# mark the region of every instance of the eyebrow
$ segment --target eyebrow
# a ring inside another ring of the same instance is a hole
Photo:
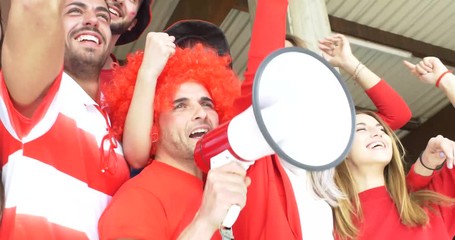
[[[180,98],[173,101],[173,103],[174,105],[179,103],[184,102],[188,100],[188,98]]]
[[[203,97],[199,100],[204,101],[208,101],[213,103],[213,100],[211,98],[207,97]]]
[[[107,13],[109,16],[110,18],[110,13],[107,7],[100,6],[96,8],[96,11],[101,11]]]
[[[72,5],[74,5],[81,8],[86,9],[87,9],[87,4],[80,2],[73,2],[69,4],[65,7],[68,7]],[[109,14],[109,9],[108,11],[107,7],[99,6],[94,9],[97,11],[101,11],[106,13]]]
[[[190,100],[189,99],[185,97],[181,98],[180,98],[173,101],[173,104],[177,104],[183,102]],[[201,97],[199,101],[208,101],[213,103],[213,100],[211,98],[207,97]]]
[[[360,122],[361,123],[357,123],[356,126],[359,125],[366,126],[366,123]],[[377,126],[375,127],[384,127],[379,123],[375,125]]]

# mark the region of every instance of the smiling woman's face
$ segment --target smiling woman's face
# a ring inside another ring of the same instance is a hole
[[[391,160],[392,156],[392,139],[385,131],[384,127],[372,116],[365,114],[356,114],[356,131],[351,151],[349,154],[348,158],[351,164],[359,166],[364,165],[371,165],[378,164],[385,167]]]

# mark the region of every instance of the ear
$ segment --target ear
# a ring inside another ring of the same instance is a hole
[[[158,142],[159,138],[159,130],[157,125],[155,124],[153,124],[151,132],[151,139],[152,143],[154,143]]]
[[[135,18],[132,22],[128,28],[128,31],[130,31],[135,27],[137,23],[137,19]]]

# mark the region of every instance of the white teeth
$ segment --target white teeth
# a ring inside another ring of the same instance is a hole
[[[379,142],[373,142],[367,145],[369,146],[366,147],[370,148],[383,147],[385,147],[385,144],[381,142],[377,141]]]
[[[191,131],[191,135],[199,133],[206,133],[209,131],[206,129],[198,129],[194,130],[192,133]]]
[[[109,8],[109,12],[114,15],[118,17],[120,16],[119,12],[118,12],[112,8]]]
[[[76,40],[80,42],[85,41],[91,41],[97,43],[95,44],[99,44],[100,41],[99,40],[97,37],[90,35],[80,35]]]

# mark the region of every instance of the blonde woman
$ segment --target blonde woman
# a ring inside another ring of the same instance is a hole
[[[402,156],[403,149],[401,144],[391,128],[376,114],[372,112],[358,112],[356,116],[356,131],[352,148],[345,161],[336,167],[335,180],[340,189],[348,197],[339,202],[339,207],[334,208],[336,239],[421,239],[452,239],[455,232],[455,210],[453,206],[455,193],[453,186],[453,176],[438,185],[428,186],[428,190],[423,190],[410,193],[406,185],[405,174]],[[453,141],[438,135],[437,137],[430,139],[420,158],[433,161],[442,161],[446,160],[453,164],[455,145]]]

